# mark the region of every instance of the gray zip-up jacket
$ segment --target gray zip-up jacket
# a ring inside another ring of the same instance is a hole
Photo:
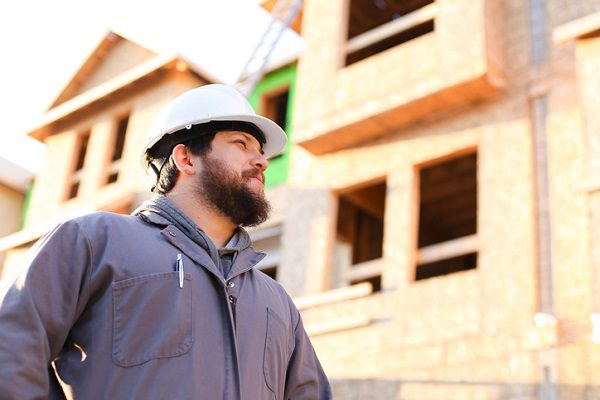
[[[281,285],[253,267],[264,255],[246,247],[237,254],[226,280],[205,251],[161,215],[151,214],[145,218],[107,213],[96,213],[63,223],[38,242],[28,255],[27,267],[14,283],[0,292],[0,399],[43,399],[47,398],[102,399],[245,399],[330,399],[331,395],[329,384],[306,334],[298,311]],[[176,261],[180,253],[183,266],[183,282],[181,286]]]

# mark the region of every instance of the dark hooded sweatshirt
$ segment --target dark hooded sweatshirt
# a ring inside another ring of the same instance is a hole
[[[27,256],[26,266],[11,285],[4,283],[0,292],[0,399],[227,399],[331,399],[330,387],[303,327],[299,313],[281,285],[253,267],[265,256],[252,250],[247,232],[240,228],[225,248],[218,250],[200,229],[164,197],[160,196],[142,205],[132,216],[107,213],[95,213],[60,224],[37,243]]]

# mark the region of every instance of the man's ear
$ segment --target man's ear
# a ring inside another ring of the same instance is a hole
[[[172,156],[175,164],[178,170],[182,173],[188,175],[192,175],[196,173],[196,168],[193,158],[192,160],[193,155],[190,151],[186,146],[182,144],[178,144],[173,148],[172,152]]]

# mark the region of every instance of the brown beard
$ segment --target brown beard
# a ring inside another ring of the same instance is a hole
[[[262,192],[255,192],[247,186],[246,181],[255,177],[262,177],[262,172],[256,168],[244,170],[240,177],[223,162],[208,155],[202,156],[203,168],[198,184],[197,191],[206,204],[223,215],[229,218],[232,223],[239,226],[255,226],[267,220],[270,215],[271,207]]]

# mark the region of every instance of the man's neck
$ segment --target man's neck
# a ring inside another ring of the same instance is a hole
[[[197,200],[197,196],[190,193],[174,192],[166,195],[169,199],[176,207],[190,218],[211,240],[218,249],[224,247],[229,241],[235,232],[237,227],[226,217],[222,215],[219,211]]]

